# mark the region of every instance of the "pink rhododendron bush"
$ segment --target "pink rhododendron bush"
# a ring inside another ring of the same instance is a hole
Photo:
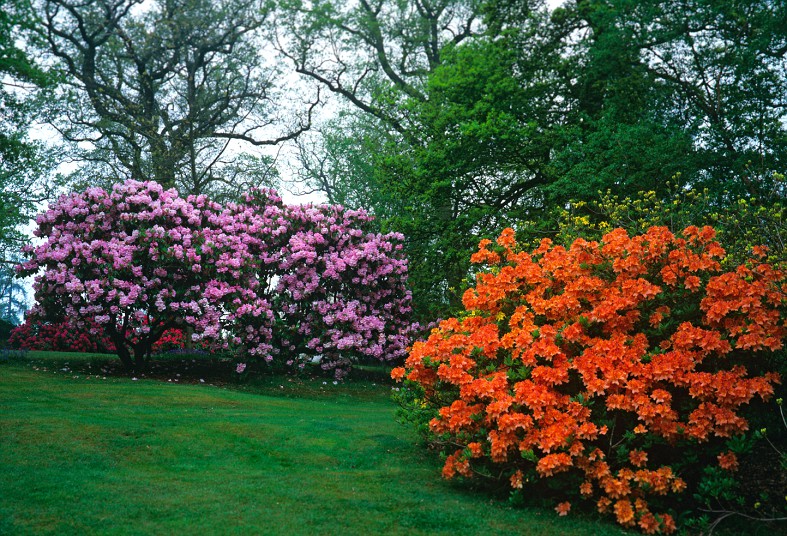
[[[323,355],[322,368],[340,371],[347,370],[351,356],[362,356],[378,360],[404,357],[409,340],[410,294],[403,284],[407,275],[407,264],[402,254],[402,235],[383,235],[363,232],[372,218],[362,211],[346,211],[334,206],[296,206],[287,208],[286,217],[291,229],[280,260],[281,276],[273,299],[280,314],[277,318],[275,333],[277,348],[286,354],[303,351],[305,355]]]
[[[357,357],[368,356],[387,362],[403,358],[409,331],[410,293],[406,290],[407,264],[402,252],[401,235],[370,233],[368,215],[335,207],[287,207],[273,191],[261,190],[250,193],[243,202],[220,205],[203,196],[183,198],[173,189],[165,191],[158,183],[130,181],[115,186],[110,193],[96,187],[62,197],[37,219],[36,235],[45,241],[26,250],[29,260],[17,268],[21,276],[35,275],[36,305],[30,314],[33,321],[62,322],[111,341],[123,363],[130,367],[142,366],[161,337],[173,328],[191,332],[194,340],[215,348],[231,348],[269,362],[275,357],[294,365],[298,355],[321,356],[323,366],[342,374]]]

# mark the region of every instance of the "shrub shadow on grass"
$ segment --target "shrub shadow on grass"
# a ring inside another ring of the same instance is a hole
[[[277,397],[322,399],[327,397],[348,396],[379,400],[388,397],[393,384],[390,378],[390,367],[377,364],[357,365],[343,381],[336,381],[330,372],[325,372],[317,365],[308,365],[302,370],[270,366],[264,363],[249,362],[243,374],[236,373],[236,359],[229,355],[213,354],[200,351],[194,352],[180,351],[155,354],[142,371],[129,371],[116,356],[109,354],[88,354],[33,351],[15,360],[40,371],[94,378],[127,378],[139,380],[150,380],[176,384],[197,384]]]
[[[19,350],[4,348],[0,348],[0,363],[17,362],[24,362],[27,358],[27,350]]]

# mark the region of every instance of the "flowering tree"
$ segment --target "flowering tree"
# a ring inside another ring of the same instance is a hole
[[[225,303],[241,296],[256,313],[272,316],[266,304],[245,293],[244,269],[231,269],[239,261],[237,242],[222,229],[227,220],[220,207],[203,196],[181,199],[174,189],[164,190],[158,183],[129,181],[115,186],[111,193],[96,188],[62,197],[37,219],[36,235],[47,239],[42,245],[26,250],[32,258],[20,268],[20,275],[32,275],[44,270],[36,279],[34,286],[37,302],[34,314],[44,318],[69,321],[77,326],[84,326],[87,318],[93,319],[111,339],[122,361],[129,367],[142,365],[155,342],[172,327],[190,327],[197,337],[218,340]]]
[[[38,303],[32,315],[42,320],[64,321],[107,334],[126,366],[141,366],[163,333],[175,328],[191,328],[195,338],[218,344],[225,333],[241,353],[271,361],[274,355],[292,356],[302,352],[322,354],[324,367],[342,372],[359,355],[385,360],[403,358],[409,334],[410,295],[406,288],[407,263],[401,252],[401,236],[369,233],[370,216],[338,207],[287,207],[273,190],[254,190],[241,202],[221,206],[202,196],[183,198],[155,183],[129,181],[114,187],[111,193],[96,188],[62,197],[38,219],[37,235],[47,240],[40,246],[26,250],[31,259],[20,267],[21,275],[39,274],[34,286]]]
[[[415,343],[404,368],[393,369],[393,378],[409,380],[422,396],[417,402],[434,410],[429,433],[447,452],[443,475],[504,474],[515,491],[549,478],[559,492],[555,502],[573,495],[595,500],[599,511],[612,513],[620,524],[650,533],[675,531],[674,518],[656,510],[668,502],[664,497],[684,491],[697,469],[680,461],[689,458],[696,467],[713,463],[730,472],[738,465],[734,454],[726,450],[725,441],[747,430],[748,424],[740,410],[756,396],[767,400],[779,375],[757,370],[763,354],[781,348],[786,334],[782,286],[783,274],[756,259],[725,273],[719,266],[726,252],[714,240],[714,229],[690,227],[678,238],[663,227],[653,227],[643,235],[630,237],[621,228],[605,235],[599,243],[577,239],[568,250],[545,239],[533,253],[518,250],[512,229],[505,230],[495,244],[485,239],[470,260],[489,267],[477,275],[477,285],[464,293],[465,316],[443,321],[425,342]],[[571,504],[564,500],[555,509],[563,516]]]
[[[402,251],[403,235],[373,233],[369,231],[370,216],[362,211],[349,211],[335,205],[322,207],[308,206],[287,207],[286,217],[290,227],[279,263],[280,273],[276,296],[277,309],[280,313],[274,334],[282,350],[292,353],[318,354],[322,356],[321,366],[326,370],[333,369],[340,377],[355,358],[362,356],[382,361],[392,361],[404,358],[411,331],[409,322],[411,295],[406,287],[407,263]]]
[[[209,215],[205,231],[208,248],[204,253],[210,255],[218,277],[205,281],[205,294],[213,300],[222,303],[225,314],[220,323],[240,352],[270,361],[274,349],[271,343],[274,318],[271,302],[271,295],[275,281],[278,276],[278,263],[281,257],[281,247],[289,227],[283,215],[284,209],[281,198],[272,189],[255,189],[246,195],[242,203],[229,203],[220,211]]]

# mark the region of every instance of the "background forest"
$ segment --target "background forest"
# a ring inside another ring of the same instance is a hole
[[[773,255],[781,255],[780,227],[786,150],[787,9],[781,0],[571,0],[566,2],[479,0],[360,0],[356,2],[229,0],[95,0],[3,0],[0,21],[0,70],[3,76],[0,181],[3,316],[14,320],[24,301],[8,270],[25,238],[24,225],[56,193],[90,185],[104,186],[129,178],[152,179],[186,194],[209,193],[217,199],[232,199],[253,186],[272,186],[372,212],[380,229],[405,234],[416,313],[424,320],[448,314],[459,302],[471,255],[480,237],[494,236],[506,225],[531,238],[553,236],[569,225],[587,232],[610,220],[636,227],[638,219],[669,218],[677,229],[690,211],[692,223],[710,222],[738,238],[757,227],[753,241],[770,244]],[[632,213],[644,204],[651,213]]]

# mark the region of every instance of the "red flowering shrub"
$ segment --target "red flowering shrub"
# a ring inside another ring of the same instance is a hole
[[[152,347],[152,353],[156,354],[166,352],[184,350],[186,349],[186,335],[183,330],[176,328],[170,328],[163,333],[161,337]],[[192,350],[205,351],[211,349],[211,345],[206,341],[202,340],[192,341]]]
[[[28,350],[74,352],[115,353],[115,347],[108,335],[103,331],[103,327],[93,321],[88,320],[83,328],[75,327],[67,322],[59,323],[48,323],[35,320],[32,316],[27,316],[25,323],[12,329],[9,339],[9,345],[13,348]],[[181,350],[185,348],[185,336],[181,329],[168,329],[152,347],[153,354],[173,350]]]
[[[566,516],[571,505],[564,499],[580,497],[594,501],[599,512],[613,514],[620,524],[650,533],[675,531],[675,519],[666,512],[706,464],[732,470],[738,463],[724,445],[726,440],[747,430],[748,422],[740,410],[755,397],[770,398],[779,375],[757,370],[761,355],[781,348],[787,331],[781,310],[783,274],[755,260],[723,274],[719,262],[725,255],[711,228],[688,227],[679,238],[663,227],[653,227],[643,235],[631,237],[619,228],[593,243],[578,238],[568,249],[545,240],[531,253],[518,250],[512,229],[506,229],[495,243],[483,239],[471,261],[487,266],[463,297],[466,315],[441,322],[426,341],[415,343],[404,367],[393,370],[394,379],[406,379],[422,396],[409,411],[433,410],[428,433],[447,455],[442,474],[447,478],[480,474],[507,478],[513,490],[550,483],[558,514]]]
[[[184,332],[181,329],[173,328],[164,332],[159,340],[154,343],[152,348],[153,353],[157,353],[175,350],[181,350],[185,348],[185,343],[186,341]]]
[[[84,352],[115,353],[115,348],[109,337],[104,334],[100,326],[93,321],[87,321],[85,328],[76,328],[67,322],[57,323],[47,323],[38,321],[28,316],[23,324],[13,329],[9,338],[9,345],[13,348],[29,350],[73,352]]]

